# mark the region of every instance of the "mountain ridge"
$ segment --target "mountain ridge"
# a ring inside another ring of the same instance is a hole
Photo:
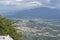
[[[37,18],[50,19],[60,19],[60,10],[56,9],[53,9],[44,7],[41,7],[37,8],[28,10],[24,10],[20,11],[20,10],[10,12],[6,12],[11,14],[8,15],[5,13],[7,17],[12,18]]]

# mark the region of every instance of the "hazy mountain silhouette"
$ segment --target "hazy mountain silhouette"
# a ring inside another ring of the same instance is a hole
[[[20,11],[20,10],[9,12],[8,13],[12,14],[10,15],[6,15],[9,17],[22,18],[38,18],[51,19],[60,19],[60,10],[48,8],[42,7],[37,8],[28,10],[26,10]]]

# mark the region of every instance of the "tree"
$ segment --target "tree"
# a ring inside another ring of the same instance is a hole
[[[17,30],[15,29],[15,25],[11,25],[15,23],[12,21],[12,20],[4,18],[5,17],[0,16],[0,35],[9,35],[15,40],[21,40],[22,38],[22,33],[17,33]]]

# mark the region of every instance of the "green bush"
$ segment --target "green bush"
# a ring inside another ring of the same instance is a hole
[[[15,40],[22,40],[22,33],[17,33],[17,30],[16,30],[14,25],[11,25],[15,23],[11,20],[5,18],[1,16],[0,17],[0,35],[9,35]]]

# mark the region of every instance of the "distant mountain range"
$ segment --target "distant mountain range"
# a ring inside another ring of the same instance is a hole
[[[10,11],[6,13],[5,12],[6,17],[13,18],[37,18],[50,19],[60,19],[60,10],[56,9],[53,9],[44,7],[41,7],[37,8],[28,10],[24,10],[20,11],[22,10]],[[8,16],[8,14],[9,14],[9,15]]]

